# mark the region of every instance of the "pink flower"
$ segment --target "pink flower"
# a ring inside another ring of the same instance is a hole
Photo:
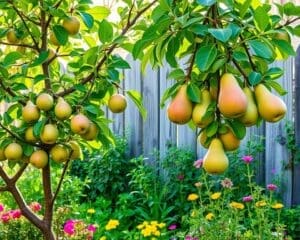
[[[231,189],[233,186],[233,184],[231,180],[232,179],[226,178],[222,180],[221,183],[222,187],[225,188]]]
[[[278,186],[277,188],[277,185],[273,184],[269,184],[268,183],[267,188],[269,191],[273,191],[277,190]]]
[[[20,209],[15,209],[17,210],[10,210],[9,212],[10,216],[14,219],[19,219],[22,215],[22,214]]]
[[[168,230],[173,230],[177,229],[177,225],[175,224],[171,224],[168,228]]]
[[[242,157],[242,159],[246,164],[250,164],[253,160],[253,157],[250,155],[246,155]]]
[[[1,216],[1,220],[3,223],[7,223],[11,220],[11,216],[9,212],[5,212],[7,213],[3,213]]]
[[[180,182],[181,181],[184,179],[184,175],[182,174],[181,174],[177,176],[177,178]]]
[[[93,232],[93,234],[96,230],[96,226],[92,224],[91,224],[89,225],[88,225],[87,229],[89,232]]]
[[[249,202],[253,201],[253,197],[251,195],[243,197],[243,202]]]
[[[39,212],[40,211],[42,207],[41,207],[40,203],[36,202],[32,202],[29,207],[30,207],[33,212]]]
[[[199,169],[200,168],[201,168],[203,164],[203,160],[201,159],[197,159],[199,160],[194,161],[193,165],[194,167]]]
[[[0,212],[4,211],[4,205],[2,204],[0,204]]]
[[[76,221],[71,219],[69,221],[68,219],[64,225],[64,232],[69,235],[74,235],[75,231],[75,225]]]

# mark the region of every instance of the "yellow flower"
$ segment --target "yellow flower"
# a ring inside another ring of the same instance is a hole
[[[118,224],[119,226],[119,221],[114,219],[110,219],[108,223],[106,224],[105,229],[106,230],[111,230],[117,228]]]
[[[284,207],[284,205],[280,203],[277,203],[271,206],[273,209],[280,209]]]
[[[156,236],[160,236],[160,231],[156,230],[155,232],[154,230],[154,235]]]
[[[213,213],[208,213],[205,217],[205,219],[209,221],[213,219],[214,215]]]
[[[187,200],[190,201],[194,201],[198,199],[199,197],[197,194],[193,193],[191,194],[189,194]]]
[[[210,197],[211,199],[216,200],[220,198],[221,194],[221,192],[215,192],[217,193],[213,193]]]
[[[242,210],[243,208],[244,210],[244,204],[236,202],[231,202],[229,205],[233,208]]]
[[[156,225],[154,226],[158,225],[158,221],[151,221],[150,224],[152,225]]]
[[[98,240],[105,240],[108,239],[104,236],[103,236]]]
[[[157,225],[160,229],[165,227],[167,225],[164,223],[160,223]]]
[[[95,209],[91,208],[87,210],[87,213],[92,214],[94,214],[96,212]]]
[[[267,205],[266,201],[262,201],[264,200],[260,201],[259,201],[255,203],[255,206],[258,207],[263,207]]]

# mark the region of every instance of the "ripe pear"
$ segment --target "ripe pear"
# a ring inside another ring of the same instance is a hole
[[[31,123],[37,121],[40,117],[40,112],[36,105],[35,105],[30,101],[28,101],[26,105],[26,106],[23,107],[22,112],[22,116],[24,121],[28,123]]]
[[[242,122],[245,126],[249,127],[254,125],[257,123],[258,117],[258,111],[253,94],[253,93],[250,88],[246,87],[243,90],[247,98],[248,103],[247,108],[247,109],[244,115],[239,118],[240,122]]]
[[[13,29],[9,29],[6,34],[7,41],[12,44],[14,44],[18,43],[19,39],[17,38],[16,31]]]
[[[247,107],[247,98],[244,92],[243,92],[236,79],[232,74],[228,73],[226,73],[221,77],[220,82],[220,86],[218,100],[218,107],[223,116],[230,118],[236,118],[241,116],[246,113]]]
[[[76,133],[77,134],[83,135],[83,134],[87,133],[88,130],[90,126],[90,121],[85,115],[81,114],[76,114],[71,120],[70,125],[72,132]]]
[[[4,152],[4,156],[5,154],[6,159],[11,160],[19,160],[21,159],[23,154],[23,150],[20,144],[16,143],[11,143],[5,148]]]
[[[71,141],[70,140],[69,145],[71,149],[70,159],[76,159],[80,158],[81,154],[81,149],[79,145],[76,141]]]
[[[237,149],[240,145],[240,139],[237,138],[234,134],[231,129],[227,127],[227,132],[219,135],[219,137],[223,145],[224,150],[227,151],[233,151]]]
[[[52,109],[54,102],[53,97],[49,94],[45,93],[41,93],[37,98],[36,100],[36,104],[39,109],[45,111],[50,111],[48,110]]]
[[[51,158],[55,161],[55,162],[60,163],[66,162],[70,157],[70,153],[68,148],[65,146],[61,144],[56,144],[50,151]]]
[[[54,32],[51,32],[50,34],[50,38],[49,39],[52,44],[56,46],[60,46],[60,44],[55,35]]]
[[[63,20],[63,26],[67,32],[71,35],[74,35],[78,33],[80,28],[80,23],[76,16],[72,16],[67,18]]]
[[[211,142],[207,152],[204,157],[203,160],[203,167],[207,173],[212,174],[220,174],[224,172],[228,167],[229,163],[228,159],[224,151],[222,143],[220,139],[216,138],[214,138]]]
[[[114,113],[119,113],[123,112],[126,108],[127,106],[127,102],[125,96],[121,94],[113,94],[110,98],[108,102],[108,108]]]
[[[45,167],[48,163],[48,154],[43,150],[38,150],[34,152],[33,152],[31,156],[30,157],[29,162],[35,167],[39,169],[41,169]]]
[[[281,98],[271,93],[266,86],[262,84],[258,84],[254,89],[258,110],[258,111],[260,115],[265,121],[270,122],[276,122],[280,120],[284,117],[287,110],[286,104],[284,102]]]
[[[0,161],[3,161],[7,159],[4,153],[4,149],[1,148],[0,151]]]
[[[36,138],[33,131],[33,127],[32,126],[28,128],[27,128],[25,132],[25,139],[28,143],[29,142],[33,143],[38,141],[37,136]]]
[[[59,132],[56,125],[54,124],[46,124],[43,129],[40,136],[41,141],[46,144],[54,144],[56,142],[59,135]]]
[[[55,107],[54,110],[56,117],[60,120],[64,120],[68,119],[71,115],[72,113],[72,109],[70,105],[61,97],[58,100],[58,102]]]
[[[180,124],[184,124],[190,121],[192,116],[193,107],[192,103],[188,97],[187,92],[187,84],[185,84],[181,86],[176,95],[172,100],[168,107],[167,111],[169,120],[175,123]]]
[[[206,113],[209,105],[210,105],[211,101],[211,96],[209,91],[205,89],[201,92],[202,96],[202,100],[201,103],[198,103],[194,106],[192,114],[192,119],[195,125],[201,128],[203,128],[205,127],[214,120],[214,116],[212,115],[203,119],[203,117]]]
[[[205,129],[203,132],[202,130],[198,137],[198,140],[201,145],[205,148],[208,149],[209,145],[209,142],[207,142],[207,138],[208,138]]]
[[[98,127],[95,123],[91,122],[87,132],[85,134],[81,135],[82,138],[89,141],[91,140],[95,140],[98,134],[99,130],[98,131]]]

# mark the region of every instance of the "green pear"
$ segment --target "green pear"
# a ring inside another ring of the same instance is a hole
[[[202,99],[201,103],[198,103],[194,106],[192,114],[192,119],[195,125],[201,128],[203,128],[205,127],[214,120],[214,116],[213,115],[203,118],[207,111],[209,104],[210,106],[211,100],[211,96],[209,91],[205,89],[201,91]]]
[[[190,121],[190,120],[192,116],[193,105],[189,98],[188,99],[187,90],[187,84],[183,84],[180,88],[176,95],[171,102],[168,107],[167,111],[169,120],[175,123],[180,124],[184,124]]]
[[[220,174],[224,172],[228,167],[229,163],[228,159],[224,151],[223,146],[223,145],[220,139],[216,138],[214,138],[211,142],[207,152],[204,157],[203,160],[203,167],[207,173],[212,174]]]
[[[281,98],[273,94],[266,86],[262,84],[259,84],[255,87],[254,91],[256,99],[259,114],[265,121],[270,122],[276,122],[280,120],[284,117],[287,110],[286,104],[284,102]]]
[[[230,73],[226,73],[221,77],[220,82],[220,86],[218,100],[218,107],[220,111],[223,115],[224,116],[228,118],[237,118],[241,116],[246,112],[247,108],[247,104],[248,104],[246,95],[244,93],[235,77],[231,74]]]
[[[244,125],[248,127],[252,126],[256,124],[258,119],[258,111],[253,94],[252,90],[250,88],[246,87],[243,90],[247,98],[248,103],[246,113],[238,119],[244,124]]]

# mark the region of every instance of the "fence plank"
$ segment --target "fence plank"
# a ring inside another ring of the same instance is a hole
[[[295,65],[295,116],[295,122],[294,120],[295,127],[296,143],[299,148],[300,146],[300,46],[297,50],[297,55]],[[300,204],[300,164],[298,163],[294,165],[293,174],[293,205]]]

